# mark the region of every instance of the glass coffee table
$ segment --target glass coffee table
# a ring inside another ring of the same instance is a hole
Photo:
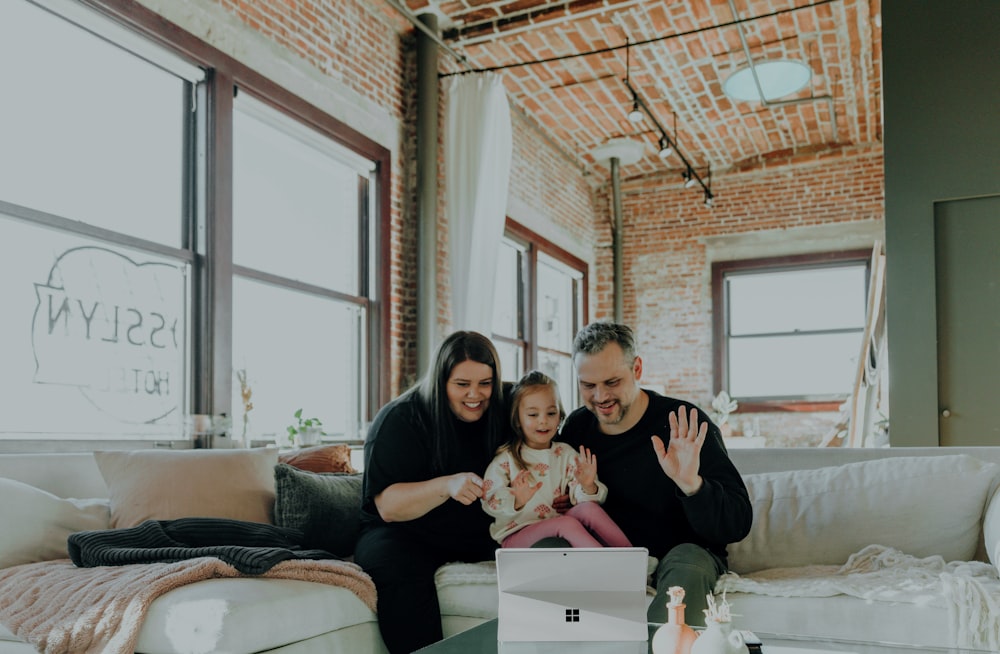
[[[497,643],[497,619],[492,619],[471,629],[419,650],[418,654],[550,654],[618,654],[623,651],[620,643],[564,643],[556,642],[534,643]],[[924,652],[932,654],[983,654],[979,651],[954,648],[937,648],[861,642],[848,639],[841,640],[756,633],[762,642],[762,654],[912,654],[916,652]],[[638,645],[638,651],[652,653],[648,643]],[[650,643],[655,631],[660,625],[649,624]],[[634,652],[633,648],[627,648],[628,653]]]

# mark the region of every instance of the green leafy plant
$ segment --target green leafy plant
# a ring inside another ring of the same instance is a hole
[[[288,426],[287,430],[289,437],[289,441],[293,444],[302,444],[304,435],[318,430],[320,438],[324,433],[321,428],[323,423],[317,418],[302,418],[303,409],[299,408],[294,414],[296,421],[294,424]]]

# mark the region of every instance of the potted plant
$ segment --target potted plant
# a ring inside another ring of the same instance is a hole
[[[727,391],[721,390],[717,396],[712,401],[711,405],[713,409],[713,419],[724,437],[732,434],[732,426],[728,423],[729,415],[737,410],[738,406],[738,402],[730,397]]]
[[[293,446],[300,447],[304,447],[318,444],[324,434],[322,427],[322,422],[317,418],[302,418],[303,409],[301,407],[293,414],[297,422],[287,427],[289,440]]]

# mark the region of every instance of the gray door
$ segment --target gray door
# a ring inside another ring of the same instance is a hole
[[[938,355],[938,413],[940,446],[1000,445],[1000,344],[1000,196],[937,202],[934,213]]]

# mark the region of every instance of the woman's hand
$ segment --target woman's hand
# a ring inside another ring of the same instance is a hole
[[[521,470],[514,478],[511,483],[510,491],[514,497],[514,510],[521,510],[533,496],[542,486],[542,482],[533,483],[534,479],[530,472],[526,470]]]
[[[445,476],[418,482],[401,482],[391,485],[374,497],[374,502],[381,518],[386,522],[403,522],[419,518],[451,499],[468,506],[483,496],[483,480],[477,474],[468,472]]]
[[[576,466],[574,472],[575,479],[585,493],[589,495],[595,495],[598,489],[596,484],[597,472],[597,463],[596,456],[591,453],[589,449],[581,445],[579,453],[575,459]]]
[[[469,505],[483,497],[483,479],[474,473],[458,473],[447,477],[447,485],[448,495],[453,499],[465,505]]]

